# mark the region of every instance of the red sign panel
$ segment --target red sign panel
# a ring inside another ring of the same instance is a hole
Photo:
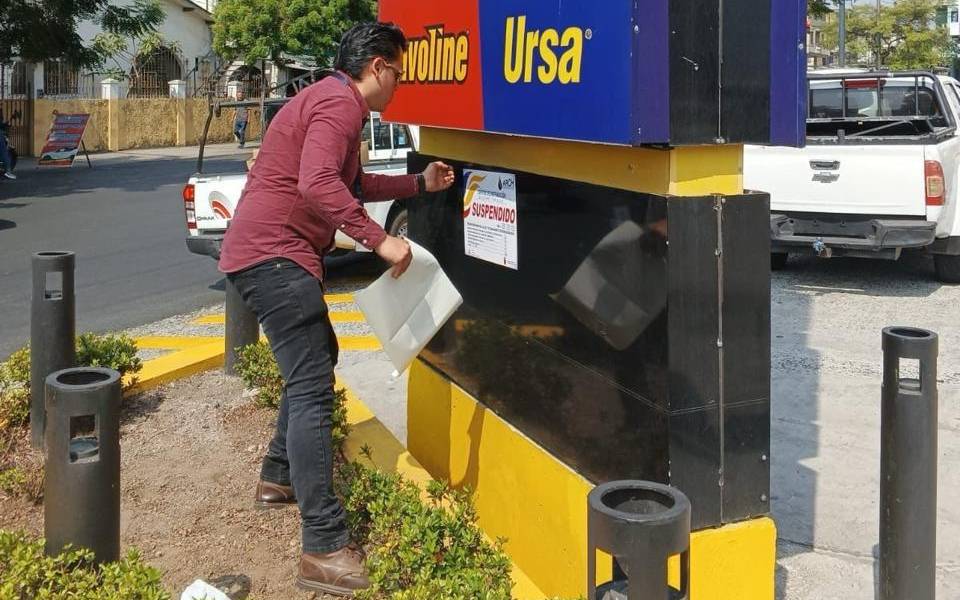
[[[89,120],[89,114],[65,114],[57,113],[41,152],[39,162],[39,166],[71,166],[80,149],[80,145],[85,128]]]
[[[479,16],[477,2],[451,2],[447,0],[422,0],[415,2],[380,2],[380,21],[394,21],[404,32],[410,41],[404,59],[404,76],[385,117],[392,121],[421,123],[425,107],[429,107],[430,124],[438,126],[482,130],[484,126]]]

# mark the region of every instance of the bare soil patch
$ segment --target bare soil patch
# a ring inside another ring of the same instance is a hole
[[[163,571],[165,585],[175,599],[196,578],[219,583],[230,582],[232,598],[278,599],[317,598],[316,594],[300,592],[293,583],[300,554],[300,523],[297,508],[257,510],[252,503],[262,455],[274,429],[275,411],[256,408],[240,381],[213,370],[174,383],[125,401],[121,427],[122,487],[121,542],[123,549],[138,548],[147,562]],[[43,534],[43,507],[22,498],[0,494],[0,528],[24,530],[38,536]],[[26,451],[26,437],[18,441],[18,452]]]

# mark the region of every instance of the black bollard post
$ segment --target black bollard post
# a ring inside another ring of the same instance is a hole
[[[936,333],[927,330],[903,327],[887,327],[882,331],[883,372],[881,423],[881,466],[879,591],[881,600],[935,600],[935,593],[937,482],[937,441],[938,411],[937,372],[938,338]],[[919,379],[900,376],[904,359],[919,360]]]
[[[228,278],[225,287],[225,372],[230,375],[234,375],[238,348],[258,341],[260,330],[256,315],[250,310]]]
[[[587,600],[686,600],[689,596],[689,551],[691,508],[688,498],[680,491],[669,486],[645,481],[628,480],[605,483],[594,488],[588,496]],[[596,580],[596,553],[599,548],[614,556],[614,581],[598,586]],[[667,584],[668,558],[680,554],[680,588],[673,588]]]
[[[31,443],[34,448],[42,447],[44,440],[45,415],[44,410],[44,382],[49,373],[74,366],[76,362],[75,335],[75,302],[74,287],[75,253],[67,251],[36,252],[32,257],[33,287],[31,309],[31,332],[30,349],[31,371],[31,407],[30,411]]]
[[[99,368],[74,368],[51,373],[46,380],[46,404],[48,420],[46,431],[46,470],[44,486],[44,517],[45,553],[51,556],[59,554],[67,544],[92,550],[98,562],[111,562],[120,559],[120,506],[121,502],[119,424],[121,393],[120,373],[111,369]]]

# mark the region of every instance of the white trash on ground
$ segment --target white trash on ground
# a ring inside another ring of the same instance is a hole
[[[180,600],[231,600],[228,596],[218,589],[199,579],[197,579],[185,589],[181,595]]]

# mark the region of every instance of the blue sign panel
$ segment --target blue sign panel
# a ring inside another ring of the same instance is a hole
[[[485,129],[542,137],[591,140],[623,144],[631,143],[632,2],[604,2],[602,9],[597,2],[569,1],[517,2],[513,0],[482,0],[480,4]]]

